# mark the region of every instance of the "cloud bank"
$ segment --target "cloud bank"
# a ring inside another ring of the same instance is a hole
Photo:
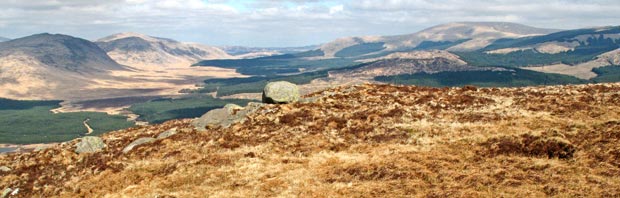
[[[481,0],[477,1],[457,0],[432,1],[428,0],[254,0],[244,1],[222,0],[51,0],[47,1],[33,0],[2,0],[0,4],[0,36],[15,38],[43,32],[68,34],[93,40],[114,33],[132,31],[146,34],[214,45],[283,46],[297,46],[323,43],[339,37],[358,35],[391,35],[412,33],[437,24],[459,21],[499,21],[514,22],[539,27],[565,29],[609,25],[619,25],[620,15],[616,13],[620,8],[620,1],[616,0]]]

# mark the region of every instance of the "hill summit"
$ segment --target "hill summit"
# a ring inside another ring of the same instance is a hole
[[[307,95],[299,102],[288,104],[264,104],[239,122],[226,127],[210,128],[201,133],[193,127],[190,119],[169,121],[163,124],[131,128],[102,135],[101,140],[105,145],[93,153],[75,154],[77,140],[39,151],[0,155],[0,189],[20,197],[201,197],[205,196],[224,197],[230,196],[247,197],[393,197],[414,196],[437,197],[486,197],[500,194],[515,197],[533,196],[584,197],[620,197],[620,153],[616,152],[620,144],[620,83],[561,86],[511,88],[478,88],[470,86],[459,88],[437,88],[368,84],[335,88]],[[230,113],[236,113],[240,107],[231,107]]]
[[[162,67],[187,67],[201,60],[230,58],[232,57],[222,50],[218,48],[199,44],[179,42],[171,39],[155,37],[137,33],[127,32],[129,33],[120,33],[99,39],[96,43],[114,59],[120,63],[137,68]]]

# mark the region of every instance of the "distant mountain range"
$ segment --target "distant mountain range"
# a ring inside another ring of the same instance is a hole
[[[321,45],[320,49],[326,57],[339,57],[358,56],[385,51],[404,51],[413,50],[444,49],[452,51],[470,51],[483,48],[490,44],[496,40],[506,38],[518,38],[530,36],[541,35],[557,32],[559,30],[537,28],[514,23],[498,22],[461,22],[459,23],[451,23],[435,26],[412,34],[391,36],[366,36],[341,38],[331,42]]]
[[[285,54],[292,54],[312,50],[317,49],[320,45],[310,45],[312,46],[292,47],[256,47],[234,46],[221,46],[220,48],[228,53],[228,54],[236,56],[240,58],[255,58],[259,57],[276,55]]]
[[[43,98],[48,99],[97,84],[109,84],[121,83],[133,74],[113,75],[125,71],[140,71],[151,72],[143,78],[152,78],[160,73],[164,76],[168,68],[180,68],[191,71],[190,66],[211,66],[232,69],[245,75],[261,76],[253,79],[262,81],[281,78],[292,79],[299,77],[305,83],[311,80],[330,76],[342,79],[360,77],[370,80],[392,76],[412,75],[419,73],[433,74],[444,72],[481,72],[488,76],[500,75],[497,71],[525,74],[524,78],[562,79],[558,81],[544,81],[539,79],[530,83],[550,83],[595,82],[603,72],[596,69],[607,66],[620,65],[620,27],[604,27],[568,30],[541,29],[513,23],[475,22],[461,22],[435,26],[412,34],[391,36],[365,36],[341,38],[323,45],[285,48],[262,48],[231,46],[221,48],[134,33],[121,33],[102,38],[95,42],[64,35],[39,34],[0,43],[0,97],[21,98]],[[224,84],[231,87],[239,82],[253,82],[251,80],[212,83],[217,86]],[[175,76],[166,77],[178,81],[179,73]],[[551,77],[539,72],[559,74]],[[405,76],[398,79],[404,82],[403,78],[412,78],[417,76]],[[228,93],[242,93],[240,89]],[[203,73],[199,76],[211,76]]]
[[[9,38],[1,37],[0,38],[0,42],[2,42],[10,40]]]

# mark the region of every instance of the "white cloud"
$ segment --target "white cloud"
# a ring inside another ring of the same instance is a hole
[[[336,5],[338,6],[334,6],[330,7],[329,12],[331,14],[336,14],[343,11],[344,9],[344,5]]]
[[[620,8],[620,0],[551,0],[547,1],[531,0],[445,0],[441,1],[427,0],[262,0],[246,1],[224,0],[57,0],[50,1],[30,0],[2,0],[0,4],[0,36],[11,37],[19,37],[42,32],[52,32],[69,34],[90,39],[95,39],[114,33],[128,31],[141,32],[181,40],[201,42],[211,44],[248,45],[269,45],[278,46],[312,44],[322,43],[341,36],[364,35],[387,35],[411,33],[433,25],[457,21],[504,21],[517,22],[540,27],[559,28],[573,28],[606,25],[619,25],[620,17],[617,13]]]

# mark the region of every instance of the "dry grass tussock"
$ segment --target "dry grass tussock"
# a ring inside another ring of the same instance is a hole
[[[434,88],[367,84],[332,89],[308,95],[318,98],[316,102],[265,106],[245,121],[227,128],[212,129],[207,132],[196,132],[189,124],[189,120],[175,120],[160,125],[146,126],[103,134],[108,147],[101,153],[79,155],[72,152],[75,141],[37,152],[4,155],[0,156],[0,166],[8,166],[12,171],[0,172],[0,188],[19,188],[18,197],[542,197],[546,196],[569,197],[620,197],[620,84],[608,84],[516,88]],[[170,128],[177,128],[179,134],[138,147],[126,155],[121,152],[124,146],[141,137],[153,137]]]

